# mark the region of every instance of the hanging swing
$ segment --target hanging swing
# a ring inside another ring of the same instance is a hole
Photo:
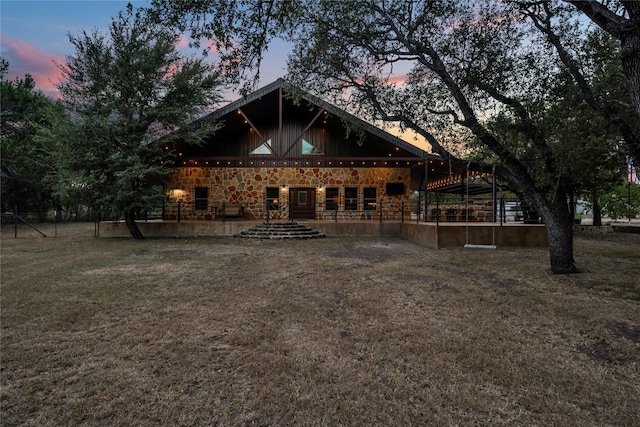
[[[493,218],[492,227],[492,244],[473,244],[469,243],[469,182],[470,180],[468,174],[470,162],[467,166],[466,198],[465,203],[466,235],[464,248],[485,249],[496,249],[497,247],[495,243],[495,217]],[[493,177],[492,175],[494,194],[496,182],[495,177],[495,164],[493,170]],[[495,216],[495,203],[493,207],[494,211]]]

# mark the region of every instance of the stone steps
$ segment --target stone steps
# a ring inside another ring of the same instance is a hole
[[[264,223],[255,226],[250,229],[246,230],[234,235],[234,237],[242,238],[265,239],[304,239],[321,238],[325,237],[325,234],[318,231],[297,223]]]

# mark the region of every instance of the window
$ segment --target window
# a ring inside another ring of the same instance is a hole
[[[358,190],[357,188],[353,188],[347,187],[349,188],[345,188],[345,210],[357,210],[358,208]]]
[[[377,188],[363,188],[364,206],[364,210],[376,210],[377,204]]]
[[[326,188],[326,210],[330,210],[332,211],[337,210],[338,204],[338,188]]]
[[[309,142],[303,139],[302,140],[302,154],[305,155],[324,155],[324,153],[319,149]]]
[[[272,210],[279,210],[280,205],[279,194],[279,187],[268,187],[266,190],[266,197],[267,209]]]
[[[194,199],[195,205],[195,210],[204,211],[208,209],[208,187],[195,187],[195,195]]]
[[[271,146],[271,139],[269,139],[261,145],[254,150],[249,153],[251,155],[269,155],[273,154]]]

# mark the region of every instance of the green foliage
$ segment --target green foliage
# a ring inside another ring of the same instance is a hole
[[[274,0],[270,1],[254,0],[233,1],[225,0],[176,1],[172,0],[152,0],[152,6],[148,12],[152,21],[176,27],[180,32],[189,32],[194,47],[202,47],[200,41],[207,40],[207,46],[203,49],[206,54],[212,49],[219,59],[223,75],[234,83],[242,85],[240,92],[246,95],[251,89],[252,85],[258,82],[260,75],[260,64],[271,40],[277,37],[288,38],[298,29],[299,20],[310,3],[290,0]]]
[[[606,90],[612,80],[597,67],[603,63],[584,51],[588,35],[583,17],[569,4],[559,1],[529,1],[508,2],[460,0],[394,2],[381,0],[288,2],[283,0],[270,2],[253,1],[229,2],[210,0],[194,3],[157,0],[152,3],[161,16],[198,36],[208,35],[222,42],[221,32],[236,38],[237,45],[224,45],[233,66],[256,68],[270,39],[280,32],[296,45],[288,63],[290,81],[368,120],[395,123],[420,135],[431,145],[433,151],[462,166],[476,143],[483,149],[475,158],[495,164],[496,173],[534,205],[549,226],[552,271],[574,271],[571,234],[573,218],[568,201],[575,188],[591,186],[605,175],[582,173],[597,164],[603,172],[617,159],[609,155],[621,133],[625,141],[638,139],[620,109],[608,104],[610,92]],[[577,106],[562,99],[570,91],[581,96],[605,121],[583,111],[574,115],[579,119],[567,126],[572,116],[561,109]],[[491,164],[473,164],[474,168],[492,171]],[[575,83],[559,84],[564,72]],[[616,127],[609,140],[601,135],[611,130],[610,123]],[[594,76],[604,77],[600,85]],[[599,131],[590,136],[588,129]],[[580,151],[580,144],[589,149]]]
[[[209,108],[220,99],[218,92],[220,78],[214,67],[201,59],[183,57],[177,50],[179,35],[161,24],[152,24],[140,10],[134,11],[130,4],[128,9],[112,21],[108,34],[82,32],[77,36],[68,36],[76,51],[60,67],[63,73],[63,80],[58,86],[67,107],[78,119],[79,131],[69,135],[61,152],[73,153],[74,159],[65,163],[73,173],[67,176],[58,184],[68,189],[76,185],[92,194],[96,203],[104,213],[127,216],[158,206],[163,198],[158,188],[172,171],[173,160],[172,141],[177,138],[193,143],[199,143],[202,138],[215,130],[215,124],[206,124],[194,130],[188,124],[205,108]]]
[[[630,183],[616,185],[611,192],[602,195],[601,200],[603,212],[616,221],[621,218],[625,218],[634,217],[640,214],[640,186]]]
[[[51,205],[51,190],[41,178],[51,172],[51,164],[50,159],[51,147],[48,141],[43,141],[35,137],[39,130],[51,128],[64,114],[61,105],[51,100],[35,89],[35,82],[30,74],[10,82],[4,79],[9,64],[2,59],[1,72],[2,76],[0,97],[1,141],[1,167],[2,211],[11,211],[16,205],[20,211],[34,212],[43,216]]]

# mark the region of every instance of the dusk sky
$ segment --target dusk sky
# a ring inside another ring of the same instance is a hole
[[[113,0],[0,0],[0,38],[1,57],[10,63],[7,79],[23,78],[27,73],[34,77],[38,89],[54,99],[58,94],[54,84],[59,81],[61,74],[54,63],[64,63],[65,56],[73,53],[73,47],[68,38],[68,34],[77,35],[83,30],[90,31],[97,29],[106,33],[113,17],[125,9],[129,1]],[[271,45],[263,61],[259,86],[264,86],[286,75],[286,59],[289,52],[288,46],[281,42]],[[424,141],[415,142],[413,133],[400,134],[396,128],[390,131],[425,150],[427,146]],[[134,7],[148,6],[151,2],[143,0],[130,0]],[[238,94],[230,93],[225,96],[225,101],[232,101],[238,98]]]
[[[59,80],[61,74],[53,62],[64,63],[65,55],[73,53],[73,47],[68,38],[68,34],[78,35],[82,30],[91,31],[96,28],[106,33],[112,17],[117,16],[118,12],[125,10],[128,1],[112,0],[79,0],[75,1],[47,0],[34,1],[24,0],[0,0],[1,57],[9,62],[9,80],[31,74],[34,78],[38,87],[47,95],[56,96],[56,90],[53,84]],[[260,85],[265,85],[285,75],[287,50],[274,47],[270,51],[262,68]],[[139,0],[132,0],[133,7],[149,6],[150,2]]]

